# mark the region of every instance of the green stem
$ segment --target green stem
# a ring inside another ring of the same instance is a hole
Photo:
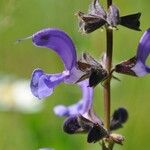
[[[104,122],[105,126],[109,132],[110,122],[110,114],[111,98],[111,94],[110,83],[110,79],[106,81],[104,85]],[[112,57],[113,41],[113,34],[112,30],[108,29],[106,29],[106,38],[107,42],[106,57],[106,68],[109,73],[111,72],[112,62]]]
[[[110,127],[110,116],[111,100],[111,94],[110,79],[106,81],[105,80],[103,92],[104,94],[104,124],[107,130],[109,131]],[[113,31],[108,28],[106,28],[106,63],[105,61],[107,71],[110,73],[111,71],[112,66],[112,62],[113,46]],[[114,148],[110,146],[112,145],[110,144],[108,144],[108,149],[105,145],[104,141],[103,140],[102,149],[105,150],[111,150]],[[107,0],[107,5],[108,9],[109,7],[112,3],[112,0]]]

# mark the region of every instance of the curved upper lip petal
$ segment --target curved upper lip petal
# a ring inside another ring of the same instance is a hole
[[[150,29],[146,30],[148,31],[145,31],[140,40],[137,51],[137,55],[136,58],[137,56],[137,61],[141,61],[144,65],[145,63],[145,62],[150,52]]]
[[[72,40],[64,31],[54,28],[48,28],[41,30],[38,32],[34,34],[33,33],[32,40],[34,45],[42,47],[46,47],[51,49],[53,50],[60,56],[64,63],[65,69],[70,70],[75,66],[76,60],[77,59],[75,46]]]

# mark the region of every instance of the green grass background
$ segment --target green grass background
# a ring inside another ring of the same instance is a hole
[[[86,51],[97,58],[99,58],[100,54],[105,50],[105,33],[98,30],[91,34],[82,36],[78,31],[77,20],[75,13],[80,10],[86,11],[90,0],[86,0],[82,1],[78,0],[0,0],[0,73],[15,75],[18,78],[24,78],[29,79],[33,69],[38,67],[43,68],[47,73],[59,72],[63,70],[62,62],[56,54],[50,50],[33,46],[31,40],[28,40],[18,44],[14,44],[16,39],[28,36],[43,28],[50,27],[55,27],[60,28],[67,32],[72,37],[79,55],[82,51]],[[99,150],[100,148],[98,144],[88,144],[86,141],[86,135],[67,135],[62,130],[63,118],[56,117],[52,110],[55,105],[60,103],[68,105],[76,102],[82,96],[79,88],[73,85],[68,85],[62,84],[56,88],[54,94],[40,103],[44,103],[44,108],[41,112],[34,114],[23,114],[15,112],[0,112],[0,150],[36,150],[41,147],[52,147],[56,150]],[[112,111],[118,107],[123,106],[127,108],[129,112],[129,119],[124,128],[117,131],[125,136],[126,139],[123,146],[115,146],[115,150],[148,150],[150,146],[150,89],[150,74],[142,78],[137,78],[121,75],[116,75],[121,78],[121,82],[113,81],[112,84]],[[114,32],[114,56],[113,58],[114,64],[135,55],[138,42],[142,34],[150,25],[150,0],[114,0],[114,2],[120,9],[122,15],[138,12],[142,12],[141,23],[142,32],[136,32],[120,26],[118,30]],[[95,90],[94,101],[94,107],[99,116],[103,117],[103,108],[102,89],[99,85]],[[106,5],[106,0],[101,0],[102,4]]]

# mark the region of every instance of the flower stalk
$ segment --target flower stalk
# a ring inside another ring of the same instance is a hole
[[[109,96],[111,96],[110,85],[110,79],[109,79],[105,81],[104,86],[104,114],[105,112],[104,117],[105,122],[104,120],[105,127],[108,129],[106,130],[109,130],[110,122],[110,101],[111,97]],[[112,57],[113,41],[113,34],[112,30],[107,29],[106,32],[106,38],[107,42],[106,47],[107,45],[106,50],[106,68],[109,73],[111,72],[112,61]]]
[[[107,130],[109,131],[110,129],[110,118],[111,102],[111,89],[110,84],[111,78],[109,78],[109,79],[105,81],[103,90],[104,98],[104,124]],[[113,30],[112,30],[108,28],[106,28],[106,59],[105,66],[109,74],[111,72],[112,62],[113,46]],[[110,146],[106,147],[104,142],[102,145],[102,149],[104,150],[111,150],[112,148],[110,149],[109,147],[112,147]],[[109,8],[110,5],[112,5],[112,0],[107,0],[107,7]]]

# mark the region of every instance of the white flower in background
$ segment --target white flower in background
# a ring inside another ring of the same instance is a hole
[[[53,150],[55,149],[47,148],[41,148],[39,149],[37,150]]]
[[[32,96],[30,89],[30,84],[28,80],[12,80],[10,76],[10,78],[8,77],[1,76],[0,85],[0,111],[17,111],[25,113],[32,113],[40,111],[42,108],[43,103],[39,102],[36,98]]]

